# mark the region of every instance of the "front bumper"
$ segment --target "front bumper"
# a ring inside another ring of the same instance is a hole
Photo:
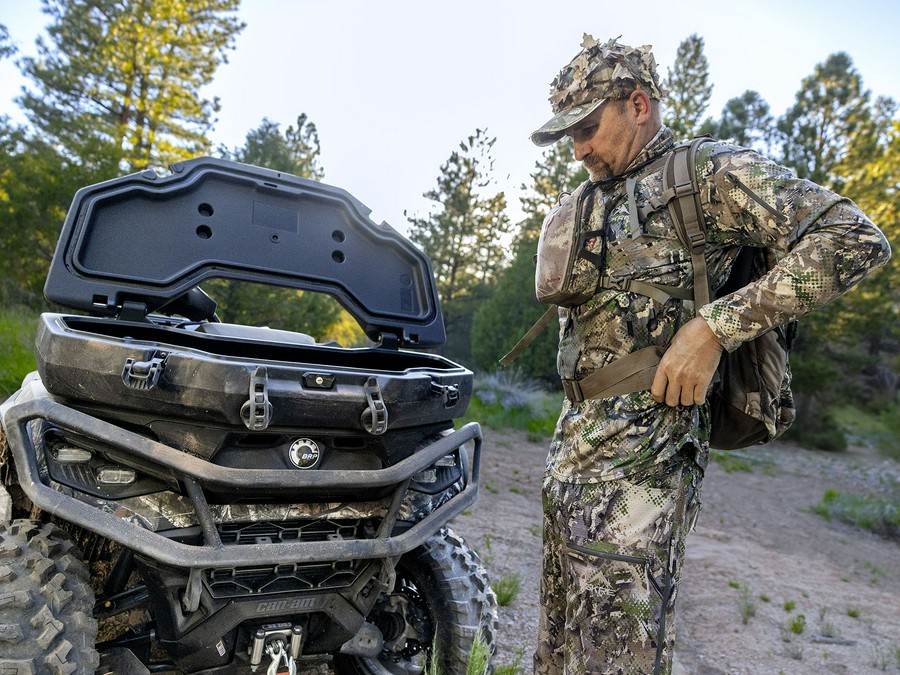
[[[279,471],[263,469],[238,469],[219,466],[64,405],[49,395],[37,379],[29,381],[23,389],[0,406],[0,419],[6,431],[21,487],[37,508],[116,542],[159,563],[191,569],[238,567],[253,565],[383,558],[402,555],[418,546],[477,500],[482,436],[480,426],[473,422],[443,437],[391,467],[377,470],[305,471]],[[29,422],[42,420],[70,432],[87,436],[139,459],[166,468],[185,488],[202,531],[204,543],[196,545],[178,542],[143,527],[139,522],[124,520],[50,487],[42,480],[37,451],[28,430]],[[302,496],[304,490],[346,489],[347,484],[366,489],[394,486],[392,502],[374,538],[326,541],[235,544],[221,543],[212,510],[204,497],[204,487],[239,494],[244,488],[265,486],[277,490],[289,489]],[[470,476],[464,478],[461,491],[403,532],[391,534],[411,478],[469,441],[474,444]]]

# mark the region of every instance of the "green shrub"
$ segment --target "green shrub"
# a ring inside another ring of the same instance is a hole
[[[806,448],[837,452],[846,451],[848,444],[847,434],[844,429],[838,422],[833,413],[829,410],[819,414],[815,420],[797,421],[783,436],[784,440],[794,442]]]
[[[530,438],[537,440],[549,438],[553,434],[561,405],[559,396],[545,392],[537,381],[525,379],[515,371],[503,371],[490,374],[477,374],[475,381],[474,392],[466,415],[460,420],[460,424],[475,421],[494,430],[515,429],[527,432]]]
[[[847,432],[850,442],[861,445],[877,448],[881,454],[894,459],[900,460],[900,445],[896,442],[900,435],[900,401],[896,401],[892,404],[878,410],[865,409],[851,405],[844,405],[834,411],[835,419]]]
[[[821,502],[812,508],[813,512],[830,520],[835,519],[859,527],[888,538],[900,540],[900,499],[900,495],[889,496],[885,498],[851,494],[842,494],[835,490],[831,489],[825,491]]]
[[[802,634],[805,630],[806,626],[806,618],[804,614],[799,614],[791,620],[790,624],[790,628],[791,632],[798,635]]]

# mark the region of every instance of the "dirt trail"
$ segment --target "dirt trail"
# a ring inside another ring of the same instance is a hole
[[[703,509],[695,532],[689,537],[684,582],[679,593],[678,672],[693,675],[819,675],[823,673],[900,673],[900,545],[846,525],[828,521],[810,510],[829,488],[845,494],[864,494],[885,481],[900,481],[900,463],[879,457],[873,450],[857,448],[838,454],[809,451],[778,444],[732,456],[745,470],[725,471],[719,463],[711,462],[703,487]],[[528,673],[536,634],[540,555],[540,481],[547,443],[528,441],[524,434],[485,431],[481,497],[475,507],[455,520],[454,526],[484,558],[494,584],[518,574],[521,588],[513,602],[500,610],[498,665],[509,665],[519,658]]]

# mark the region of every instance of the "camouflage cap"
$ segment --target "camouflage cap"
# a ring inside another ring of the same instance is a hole
[[[583,49],[556,77],[551,84],[550,104],[555,116],[532,134],[531,139],[536,145],[543,146],[556,142],[571,128],[600,107],[606,100],[626,97],[635,87],[644,90],[651,99],[659,100],[664,96],[658,77],[656,63],[649,44],[635,48],[620,44],[615,37],[602,44],[586,33],[581,45]]]

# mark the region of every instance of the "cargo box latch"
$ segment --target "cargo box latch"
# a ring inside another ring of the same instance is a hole
[[[382,396],[376,377],[369,377],[366,382],[364,389],[368,406],[362,413],[360,420],[364,429],[373,435],[381,435],[387,430],[388,424],[388,412]]]
[[[127,358],[123,367],[122,378],[124,384],[131,388],[143,390],[150,390],[157,384],[165,366],[165,361],[168,355],[164,352],[155,352],[153,357],[146,361],[139,361],[133,358]]]
[[[267,387],[268,385],[267,368],[263,366],[258,366],[250,377],[249,390],[249,400],[242,405],[241,416],[248,429],[255,431],[262,431],[269,426],[273,409],[268,397]]]
[[[454,384],[446,385],[440,383],[432,379],[431,386],[432,395],[442,397],[445,407],[454,407],[459,401],[459,386]]]

